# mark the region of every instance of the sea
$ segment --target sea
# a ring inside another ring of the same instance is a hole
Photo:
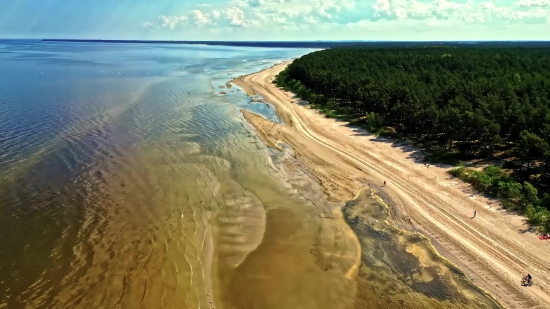
[[[276,151],[264,146],[239,111],[244,108],[281,124],[272,105],[253,101],[229,80],[314,51],[313,49],[131,43],[47,42],[28,40],[0,40],[0,308],[392,308],[499,308],[497,303],[431,250],[425,237],[405,234],[385,222],[386,210],[382,203],[364,194],[344,205],[341,213],[359,238],[363,254],[356,258],[361,267],[353,273],[341,263],[347,253],[345,233],[327,233],[316,203],[272,169]],[[369,207],[361,222],[352,215],[354,207]],[[398,260],[409,253],[405,265]],[[431,254],[415,255],[419,250]]]

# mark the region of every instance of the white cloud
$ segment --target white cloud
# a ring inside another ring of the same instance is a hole
[[[235,26],[246,26],[246,20],[244,12],[240,9],[236,7],[231,7],[233,8],[228,8],[225,13],[229,21],[230,25]]]
[[[168,28],[172,30],[177,28],[178,26],[185,25],[188,23],[189,18],[186,16],[168,16],[160,15],[158,17],[160,25],[163,28]]]
[[[143,23],[142,22],[142,27],[147,30],[150,31],[152,31],[156,29],[156,25],[148,21]]]
[[[465,3],[459,3],[447,0],[435,0],[431,2],[422,2],[414,0],[376,0],[376,2],[372,7],[374,11],[373,16],[373,20],[387,19],[385,20],[402,19],[431,20],[454,20],[466,23],[503,23],[543,21],[550,13],[548,11],[535,8],[526,11],[516,10],[507,6],[498,6],[493,2],[483,2],[476,4],[469,0]],[[537,6],[541,6],[542,1],[550,1],[550,0],[519,0],[523,2],[537,2]],[[520,6],[526,6],[524,3]]]
[[[521,7],[549,7],[550,5],[550,0],[520,0],[514,3],[518,6]]]
[[[274,4],[290,3],[293,0],[233,0],[228,4],[243,7],[257,7]]]
[[[203,28],[212,33],[233,33],[237,31],[256,32],[260,38],[268,40],[273,33],[303,34],[306,38],[314,39],[306,33],[313,33],[341,31],[360,31],[357,29],[375,29],[391,27],[399,32],[412,31],[423,31],[444,29],[452,34],[461,29],[486,29],[501,29],[506,25],[528,25],[533,24],[550,25],[550,12],[547,8],[550,4],[550,0],[521,0],[509,5],[493,0],[463,0],[459,3],[452,0],[304,0],[227,0],[226,5],[215,5],[211,7],[204,5],[184,15],[174,16],[158,16],[158,24],[146,22],[143,27],[150,30],[169,30],[176,31],[188,29]]]
[[[203,13],[201,10],[193,10],[189,12],[189,17],[188,17],[191,22],[192,25],[200,27],[210,24],[210,20],[208,19],[208,15]]]

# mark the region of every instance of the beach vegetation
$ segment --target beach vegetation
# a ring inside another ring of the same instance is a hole
[[[373,133],[409,139],[429,152],[425,160],[457,165],[466,161],[486,162],[489,166],[482,170],[460,167],[453,170],[453,174],[471,183],[477,189],[499,198],[505,207],[525,214],[530,222],[545,231],[550,231],[550,202],[547,196],[550,186],[550,49],[542,47],[523,48],[513,47],[467,46],[450,49],[412,46],[408,48],[383,48],[349,47],[329,49],[308,54],[294,61],[276,79],[277,85],[295,93],[325,115],[346,120]]]
[[[526,181],[520,182],[516,180],[499,167],[490,164],[481,171],[460,166],[451,170],[451,174],[473,185],[477,190],[499,198],[503,206],[507,209],[514,210],[526,215],[529,222],[538,228],[541,232],[546,233],[550,232],[550,197],[546,196],[540,199],[538,190],[530,183]]]

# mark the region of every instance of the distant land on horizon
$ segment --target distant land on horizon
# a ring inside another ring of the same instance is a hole
[[[251,47],[269,47],[292,48],[327,48],[353,46],[384,47],[391,47],[422,46],[427,44],[434,45],[452,46],[459,45],[475,45],[481,47],[494,46],[507,47],[550,47],[550,41],[368,41],[364,40],[350,41],[351,40],[343,41],[190,41],[168,40],[112,40],[90,39],[43,39],[44,42],[72,42],[95,43],[136,43],[159,44],[179,44],[202,45],[228,46]]]

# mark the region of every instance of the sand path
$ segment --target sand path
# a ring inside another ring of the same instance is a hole
[[[470,187],[446,173],[451,167],[440,165],[427,167],[419,160],[422,156],[419,150],[408,146],[397,146],[390,140],[376,137],[363,130],[350,127],[344,122],[326,118],[308,107],[307,103],[297,100],[292,93],[284,92],[272,84],[273,78],[290,63],[286,62],[260,72],[239,78],[232,81],[249,94],[257,93],[276,106],[279,115],[286,125],[277,125],[255,114],[244,112],[245,116],[253,125],[262,139],[270,146],[277,147],[277,142],[282,141],[292,146],[299,157],[304,158],[311,173],[318,178],[328,196],[338,200],[349,200],[367,179],[379,185],[385,180],[388,184],[383,190],[391,197],[394,208],[394,218],[401,227],[419,230],[432,239],[441,253],[459,267],[473,281],[492,295],[507,308],[550,308],[550,260],[550,243],[538,239],[521,217],[504,211],[497,201],[475,193]],[[520,286],[520,279],[528,272],[533,275],[535,283],[532,287],[525,288]],[[473,211],[477,209],[477,218],[471,219]]]

